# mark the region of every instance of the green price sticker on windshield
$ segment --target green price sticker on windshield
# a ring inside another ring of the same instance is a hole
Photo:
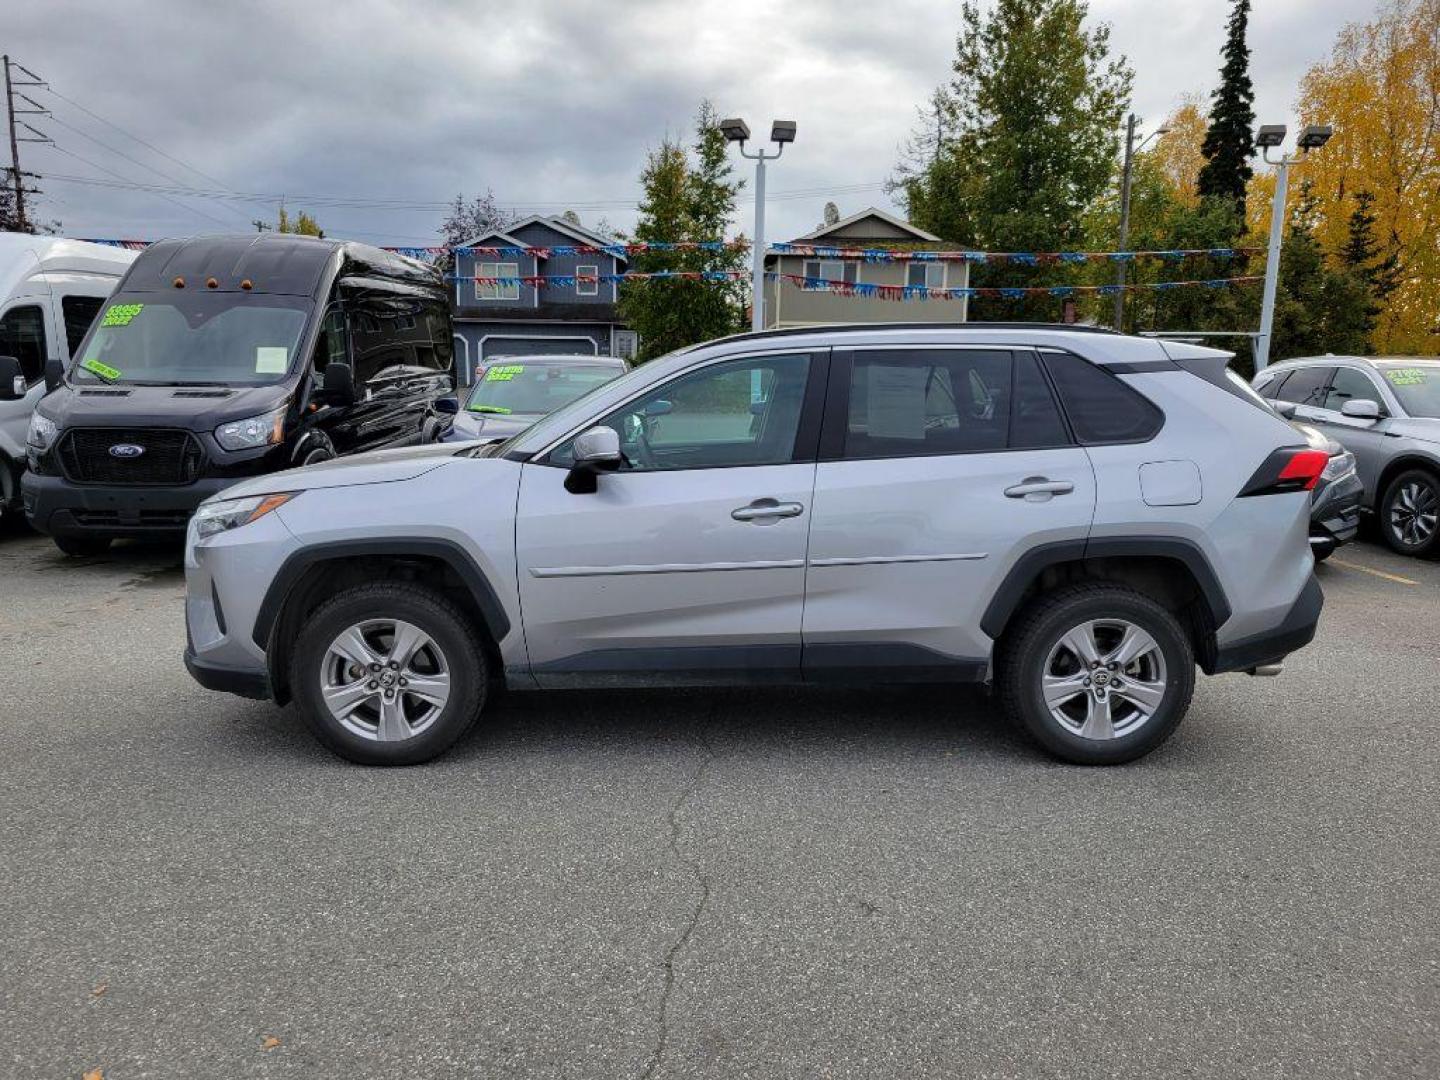
[[[94,374],[107,381],[116,381],[121,377],[122,372],[93,358],[87,358],[81,362],[80,367]]]
[[[525,365],[515,365],[500,365],[489,368],[486,373],[485,378],[486,382],[512,381],[517,374],[523,373]]]
[[[1398,386],[1423,385],[1426,381],[1426,372],[1420,368],[1399,368],[1386,370],[1385,375],[1392,384]]]
[[[145,305],[141,303],[111,305],[106,311],[101,322],[101,327],[126,326],[143,310]]]

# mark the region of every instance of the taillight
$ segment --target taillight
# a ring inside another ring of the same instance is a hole
[[[1315,487],[1329,460],[1329,454],[1320,450],[1290,447],[1273,451],[1255,472],[1240,493],[1241,497],[1309,491]]]

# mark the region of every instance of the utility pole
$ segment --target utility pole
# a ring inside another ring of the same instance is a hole
[[[1118,242],[1118,250],[1122,252],[1127,249],[1134,145],[1137,118],[1134,113],[1129,113],[1127,121],[1122,176]],[[1120,258],[1116,262],[1116,283],[1118,287],[1114,299],[1114,329],[1123,332],[1124,304],[1124,287],[1126,283],[1126,261]]]
[[[47,111],[24,95],[16,95],[15,87],[43,87],[48,85],[31,71],[12,61],[6,53],[0,59],[4,68],[9,140],[12,163],[10,171],[14,189],[16,222],[18,231],[29,232],[29,222],[26,214],[24,197],[28,190],[24,185],[24,177],[37,175],[21,171],[18,150],[18,142],[36,142],[47,143],[53,141],[27,123],[20,121],[18,125],[29,131],[33,137],[22,136],[17,131],[16,115],[49,115]],[[30,109],[17,109],[15,102],[17,96],[37,107]],[[29,81],[17,81],[12,74],[12,67],[29,77]]]

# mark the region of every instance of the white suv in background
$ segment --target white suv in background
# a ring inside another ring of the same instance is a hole
[[[676,352],[632,371],[501,443],[388,451],[245,481],[200,506],[187,541],[187,667],[204,686],[298,705],[319,738],[347,759],[378,764],[418,763],[445,751],[479,716],[492,688],[861,681],[994,682],[1007,709],[1046,750],[1073,763],[1127,762],[1160,745],[1187,712],[1196,670],[1273,672],[1283,656],[1311,640],[1322,604],[1307,540],[1309,491],[1327,462],[1208,349],[1071,328],[968,324],[804,329],[743,335]]]

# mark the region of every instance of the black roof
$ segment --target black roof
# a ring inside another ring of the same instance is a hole
[[[127,273],[122,287],[125,292],[141,292],[173,289],[176,277],[183,279],[187,288],[204,288],[208,278],[217,280],[217,292],[240,291],[242,281],[248,280],[254,293],[311,296],[328,284],[327,270],[338,253],[345,273],[443,289],[443,280],[437,270],[424,264],[366,244],[291,234],[257,233],[234,236],[207,236],[159,241],[144,250]]]

